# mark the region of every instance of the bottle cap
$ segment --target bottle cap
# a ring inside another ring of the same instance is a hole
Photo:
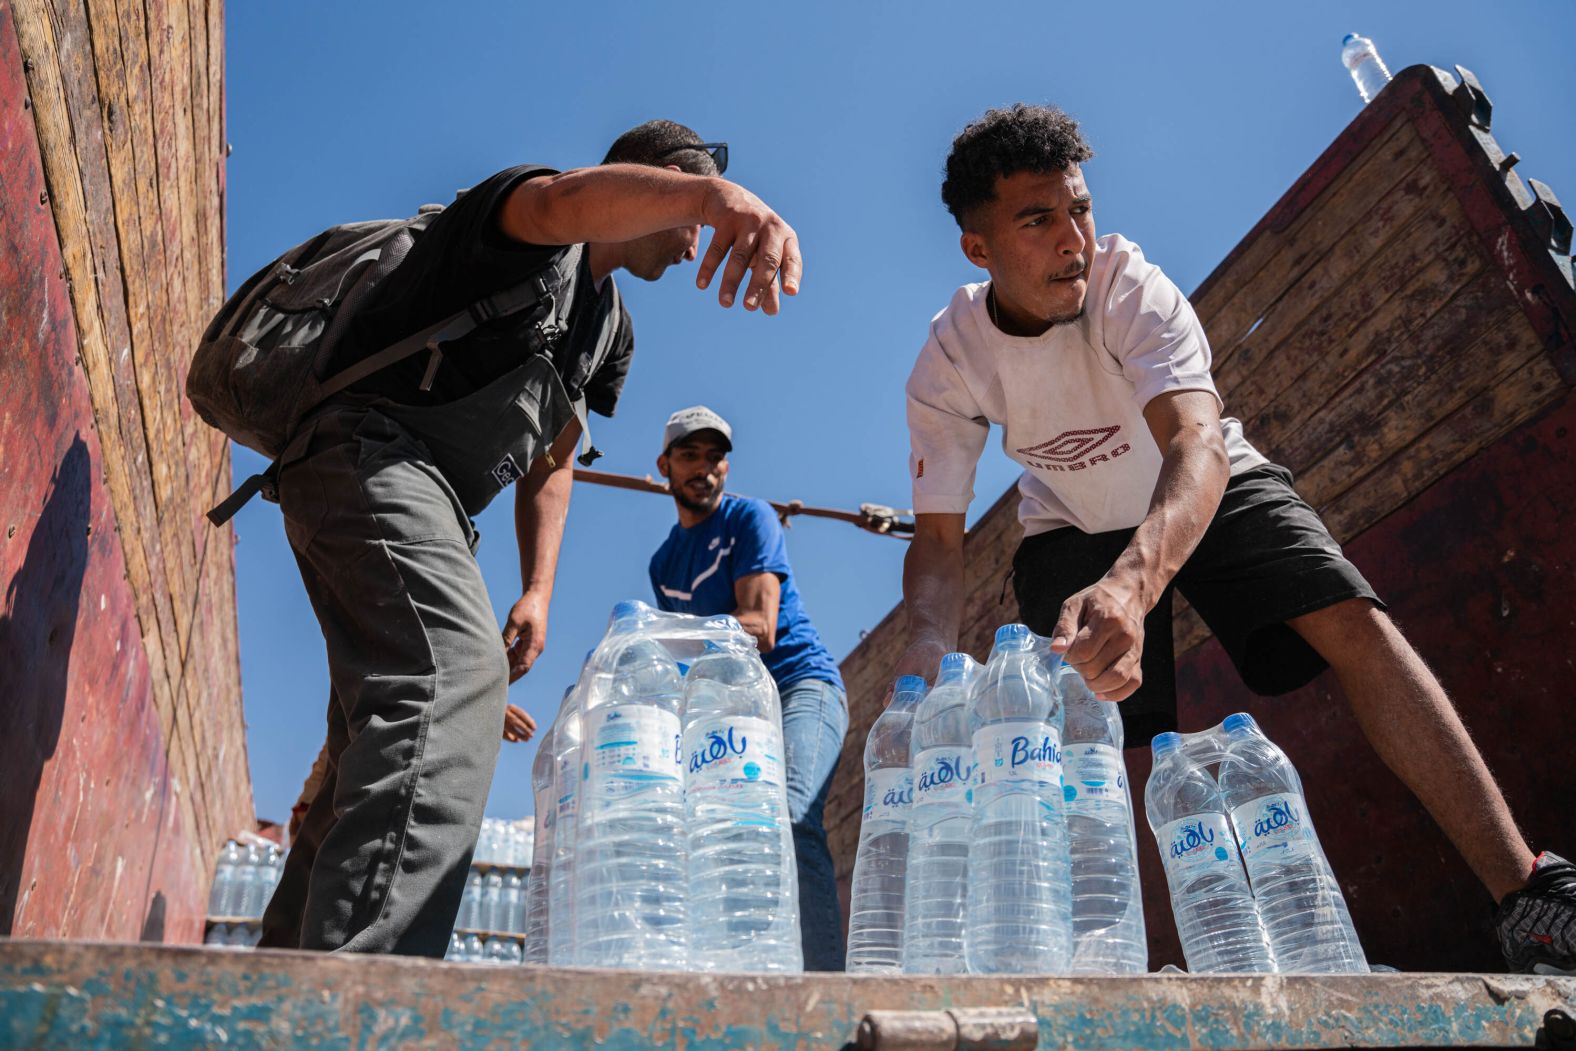
[[[909,693],[923,694],[927,689],[927,684],[923,676],[906,675],[898,678],[894,688],[894,697],[900,694]]]
[[[646,604],[637,600],[626,600],[617,603],[613,609],[611,619],[616,624],[621,624],[641,618],[649,609]]]
[[[1245,734],[1261,732],[1255,720],[1248,713],[1237,713],[1228,716],[1223,722],[1222,729],[1229,735],[1239,736]]]
[[[1343,47],[1351,43],[1358,38],[1358,34],[1354,33],[1348,33],[1343,37],[1342,42]]]
[[[1016,646],[1026,642],[1031,638],[1031,633],[1025,624],[1014,623],[1001,626],[996,631],[994,641],[996,646],[1011,645]]]
[[[953,652],[945,655],[942,659],[940,665],[940,675],[944,677],[966,673],[973,661],[969,654],[960,652]]]
[[[1152,741],[1152,756],[1156,760],[1179,750],[1182,743],[1181,735],[1174,732],[1164,732],[1155,736]]]

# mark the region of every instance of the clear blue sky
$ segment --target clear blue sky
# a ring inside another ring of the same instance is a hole
[[[959,284],[979,278],[957,249],[957,230],[939,202],[939,173],[952,135],[987,107],[1018,101],[1055,102],[1079,119],[1098,156],[1086,166],[1099,231],[1128,235],[1185,290],[1193,290],[1360,109],[1360,101],[1337,56],[1345,32],[1371,35],[1392,70],[1419,63],[1472,68],[1495,102],[1494,135],[1522,155],[1521,174],[1544,179],[1576,207],[1576,146],[1570,134],[1576,7],[1568,3],[1286,4],[813,3],[762,7],[639,3],[232,2],[227,5],[228,283],[233,286],[285,248],[338,221],[407,215],[516,162],[592,165],[622,129],[659,116],[732,144],[729,174],[775,206],[799,231],[807,264],[802,294],[776,318],[720,309],[684,266],[656,285],[620,278],[637,330],[637,355],[615,420],[592,419],[606,470],[653,474],[661,424],[671,410],[701,401],[726,415],[737,430],[731,489],[751,495],[852,508],[865,501],[908,506],[902,386],[930,319]],[[258,814],[283,820],[321,742],[328,683],[322,641],[272,505],[256,500],[238,518],[239,613],[249,754]],[[674,521],[667,498],[577,486],[560,564],[546,655],[510,695],[545,725],[617,599],[650,597],[645,564]],[[838,659],[897,602],[903,544],[836,523],[799,520],[788,540],[804,603]],[[481,517],[483,575],[501,618],[520,590],[508,498]],[[511,818],[530,813],[531,745],[504,745],[487,813]],[[981,513],[1018,473],[992,442],[980,467],[974,513]],[[237,448],[237,477],[259,468],[261,458]]]

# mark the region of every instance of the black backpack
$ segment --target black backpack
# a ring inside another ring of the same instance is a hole
[[[485,321],[546,305],[536,323],[544,337],[567,322],[569,297],[555,294],[572,280],[581,253],[577,245],[534,278],[486,297],[329,377],[322,375],[352,318],[373,289],[405,259],[415,240],[443,206],[426,204],[414,218],[336,225],[287,251],[245,281],[220,309],[200,339],[187,376],[186,393],[198,416],[233,439],[276,462],[307,413],[368,375],[427,348],[435,352],[442,343],[464,336]],[[220,526],[254,495],[271,487],[274,465],[263,474],[251,477],[207,516]]]

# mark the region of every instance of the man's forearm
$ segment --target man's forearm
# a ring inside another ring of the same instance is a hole
[[[505,232],[519,240],[545,244],[628,241],[655,232],[704,223],[704,205],[716,179],[646,165],[616,164],[574,170],[524,183],[508,196],[500,219]]]
[[[944,652],[955,649],[961,622],[963,581],[964,577],[962,551],[946,545],[915,539],[905,557],[903,577],[903,594],[911,645],[928,644],[939,648]]]
[[[572,457],[574,437],[566,441],[562,435],[553,448],[553,465],[540,458],[516,486],[515,522],[520,558],[522,593],[540,591],[550,594],[556,576],[556,566],[568,513],[573,482]]]
[[[1230,462],[1219,434],[1185,427],[1176,434],[1163,452],[1162,466],[1146,516],[1107,576],[1121,580],[1137,590],[1146,611],[1155,607],[1165,589],[1198,545],[1216,512],[1230,475]]]

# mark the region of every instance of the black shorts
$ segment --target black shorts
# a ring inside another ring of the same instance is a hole
[[[1197,547],[1146,619],[1141,687],[1121,705],[1128,747],[1146,745],[1156,733],[1177,729],[1171,594],[1179,589],[1222,644],[1247,687],[1261,696],[1281,695],[1307,684],[1328,666],[1286,621],[1351,598],[1365,598],[1385,609],[1367,580],[1345,557],[1315,511],[1294,492],[1290,471],[1269,463],[1231,478],[1214,518]],[[1013,580],[1023,622],[1040,635],[1051,634],[1065,599],[1101,579],[1125,549],[1135,529],[1090,534],[1068,527],[1024,538],[1013,560]]]

